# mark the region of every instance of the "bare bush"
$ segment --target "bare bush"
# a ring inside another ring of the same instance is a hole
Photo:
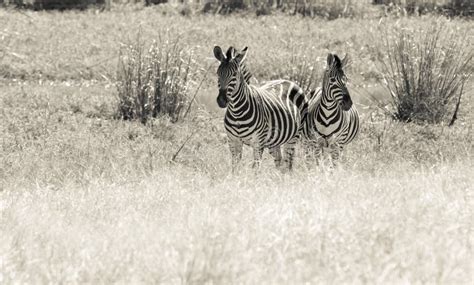
[[[447,22],[439,20],[432,23],[430,27],[409,28],[397,26],[390,30],[381,31],[383,46],[376,49],[385,85],[391,94],[395,118],[402,121],[408,121],[438,123],[447,119],[452,113],[458,100],[462,95],[464,85],[472,74],[472,67],[473,51],[469,43],[470,39],[463,34],[459,34],[455,29],[447,27]]]
[[[312,57],[312,52],[306,52],[304,53],[300,52],[293,52],[290,58],[283,67],[286,75],[283,77],[287,77],[290,80],[296,82],[303,89],[305,94],[309,94],[317,88],[319,87],[320,83],[321,71],[316,64],[316,58]]]
[[[193,53],[185,51],[178,38],[170,39],[162,37],[152,43],[149,49],[145,51],[143,41],[138,37],[136,42],[125,47],[120,51],[117,83],[119,102],[119,116],[124,119],[139,119],[144,124],[149,117],[156,117],[161,114],[168,115],[174,121],[178,120],[185,106],[188,102],[188,92],[191,81],[190,75],[194,72],[193,61]]]

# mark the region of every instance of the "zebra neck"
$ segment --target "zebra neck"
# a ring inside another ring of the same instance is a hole
[[[338,105],[336,100],[329,98],[328,97],[325,93],[322,97],[321,102],[321,107],[322,109],[334,111],[336,108],[337,110]]]
[[[252,77],[252,75],[248,69],[246,65],[241,65],[241,70],[242,76],[247,84],[250,84],[250,80]]]
[[[240,84],[236,87],[236,90],[234,94],[229,97],[229,104],[228,109],[238,109],[239,107],[240,106],[246,102],[248,102],[249,98],[251,92],[250,87],[244,80],[240,80]]]
[[[324,90],[321,98],[321,102],[317,108],[314,118],[313,118],[316,128],[320,134],[324,136],[328,136],[333,133],[334,129],[339,122],[340,113],[341,113],[339,104],[334,99],[328,98],[328,96]]]

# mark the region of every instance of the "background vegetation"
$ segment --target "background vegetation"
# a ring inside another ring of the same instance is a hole
[[[121,50],[119,57],[119,65],[117,73],[117,83],[119,103],[118,117],[125,119],[140,119],[143,124],[150,117],[156,117],[160,114],[166,114],[171,117],[173,121],[177,121],[184,110],[185,105],[190,105],[187,95],[191,79],[195,76],[192,52],[186,52],[177,37],[168,34],[162,35],[146,51],[139,34],[136,42],[130,44]]]
[[[385,85],[391,94],[394,109],[393,114],[396,119],[403,121],[413,121],[433,123],[439,123],[449,117],[453,123],[457,112],[457,107],[464,92],[464,86],[469,80],[472,74],[472,67],[471,63],[474,53],[469,41],[463,40],[468,36],[461,33],[454,33],[444,29],[444,22],[434,21],[429,23],[430,27],[426,26],[411,28],[403,25],[390,30],[381,30],[381,34],[384,39],[383,49],[373,50],[378,54]]]
[[[155,4],[170,4],[181,5],[180,13],[184,15],[195,13],[213,13],[226,14],[245,11],[250,11],[260,15],[268,15],[278,11],[293,15],[297,14],[312,17],[324,17],[328,19],[333,19],[341,17],[357,17],[371,15],[377,9],[369,9],[370,4],[383,5],[385,13],[399,13],[417,15],[432,13],[440,13],[446,15],[474,16],[474,3],[469,0],[0,0],[0,3],[13,6],[34,9],[84,9],[88,7],[99,7],[110,10],[113,4],[120,4],[143,3],[148,6]]]
[[[434,23],[443,27],[439,47],[450,47],[452,37],[464,41],[463,51],[454,55],[472,53],[472,22],[465,19],[449,19],[437,16],[406,17],[396,13],[384,17],[316,18],[279,14],[260,18],[251,13],[232,16],[191,14],[184,16],[173,6],[112,5],[111,10],[102,12],[96,10],[52,12],[0,10],[0,111],[2,115],[0,171],[0,283],[24,282],[33,283],[112,283],[286,283],[411,282],[468,284],[472,282],[473,203],[473,80],[466,80],[457,122],[449,128],[444,120],[437,124],[403,123],[392,119],[391,93],[383,86],[384,72],[380,64],[392,54],[385,43],[405,31],[429,31]],[[258,82],[276,78],[297,78],[309,89],[320,85],[317,81],[324,67],[327,52],[348,53],[352,61],[347,71],[352,97],[362,115],[362,130],[358,139],[348,147],[338,167],[332,171],[303,160],[300,152],[293,174],[283,174],[276,170],[267,153],[259,174],[250,169],[251,151],[247,148],[240,172],[230,175],[230,161],[222,122],[223,112],[216,107],[216,63],[211,48],[215,45],[249,47],[248,64]],[[117,119],[120,103],[127,94],[144,94],[154,99],[156,79],[170,85],[169,77],[156,76],[177,68],[150,69],[148,64],[164,62],[152,56],[154,52],[169,52],[172,62],[180,62],[191,71],[170,96],[184,96],[177,121],[165,111],[145,121]],[[472,73],[473,62],[464,60],[463,72]],[[130,82],[134,89],[125,93],[122,84]],[[196,97],[186,117],[182,114]],[[137,83],[138,74],[147,80]],[[422,45],[424,37],[414,41]]]

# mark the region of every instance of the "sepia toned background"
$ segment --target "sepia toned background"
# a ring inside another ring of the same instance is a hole
[[[195,283],[199,284],[408,283],[473,284],[474,149],[473,138],[473,1],[148,1],[3,1],[0,13],[0,283]],[[217,108],[217,62],[212,53],[213,46],[248,48],[247,61],[255,86],[276,78],[295,80],[308,92],[320,86],[328,52],[351,58],[346,71],[350,95],[361,115],[361,131],[357,139],[347,146],[337,166],[332,169],[324,159],[318,164],[298,148],[294,172],[285,173],[275,169],[270,155],[266,152],[260,170],[253,169],[251,148],[244,148],[244,159],[235,174],[231,173],[230,155],[223,124],[224,110]]]

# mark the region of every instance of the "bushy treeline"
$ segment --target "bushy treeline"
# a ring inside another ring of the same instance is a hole
[[[107,0],[0,0],[2,2],[6,5],[13,5],[13,6],[25,8],[37,10],[41,10],[46,9],[46,10],[55,9],[61,10],[68,9],[85,9],[93,5],[98,6],[104,6],[107,4]]]
[[[351,17],[361,14],[361,10],[371,4],[378,5],[383,5],[389,9],[400,9],[409,14],[423,14],[437,12],[453,15],[474,15],[474,1],[470,0],[291,0],[287,1],[283,0],[195,0],[203,5],[205,11],[214,10],[220,13],[227,13],[241,9],[256,9],[257,13],[266,14],[271,12],[271,10],[284,10],[293,12],[295,14],[301,14],[305,16],[324,16],[328,18],[346,17],[347,16]]]
[[[325,17],[330,19],[342,17],[352,17],[360,15],[364,13],[370,5],[384,5],[386,11],[402,11],[408,14],[442,13],[449,15],[457,15],[470,16],[474,15],[474,1],[470,0],[0,0],[0,3],[17,5],[15,6],[37,9],[55,9],[84,8],[94,5],[110,7],[112,3],[143,3],[147,5],[172,3],[170,4],[183,4],[205,13],[212,13],[227,14],[238,11],[255,11],[257,15],[263,15],[270,14],[275,11],[280,11],[312,17]]]
[[[470,0],[373,0],[373,4],[385,5],[389,9],[401,9],[408,14],[415,14],[440,13],[453,16],[456,15],[466,16],[470,16],[474,15],[474,1]]]
[[[208,2],[205,7],[204,11],[214,10],[218,13],[224,14],[233,12],[240,9],[255,10],[258,15],[262,15],[269,14],[277,10],[287,12],[293,14],[298,14],[311,17],[323,17],[331,19],[342,17],[351,17],[361,13],[364,7],[371,3],[369,0],[300,0],[292,0],[288,1],[282,0],[257,0],[253,1],[245,0],[218,0],[211,4],[213,2]]]

